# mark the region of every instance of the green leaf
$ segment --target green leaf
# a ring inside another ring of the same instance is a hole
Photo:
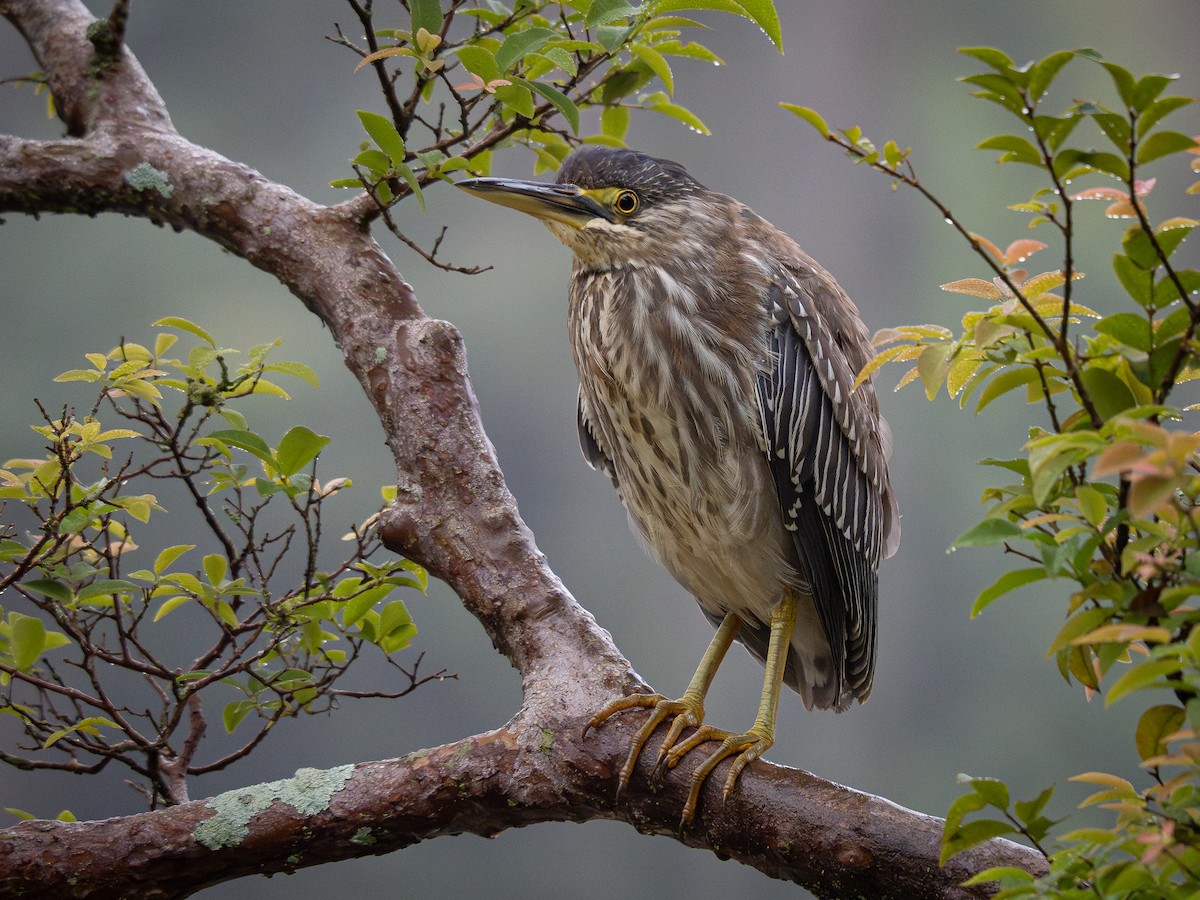
[[[295,426],[286,433],[280,441],[275,453],[276,466],[283,475],[294,475],[311,462],[330,441],[329,437],[316,434],[304,426]]]
[[[557,89],[545,83],[533,81],[523,81],[522,83],[550,102],[563,116],[571,127],[573,132],[577,134],[579,130],[580,122],[579,110],[575,103],[565,94]]]
[[[1056,154],[1053,163],[1054,174],[1063,178],[1077,168],[1109,174],[1126,183],[1129,177],[1128,164],[1123,158],[1112,153],[1067,148]]]
[[[1194,98],[1188,97],[1173,96],[1157,100],[1148,106],[1138,118],[1137,122],[1139,134],[1146,135],[1154,125],[1171,113],[1194,102]]]
[[[398,165],[404,162],[406,154],[405,144],[391,119],[373,112],[358,109],[357,113],[364,129],[374,142],[387,156],[393,164]]]
[[[1164,704],[1152,706],[1145,710],[1139,719],[1135,733],[1135,742],[1140,758],[1146,760],[1152,757],[1163,755],[1166,751],[1165,738],[1182,728],[1185,718],[1185,710],[1178,705]]]
[[[673,73],[667,60],[656,50],[648,45],[636,44],[630,47],[630,52],[633,57],[648,66],[661,81],[669,94],[674,94],[674,84]]]
[[[225,557],[219,554],[210,554],[203,557],[202,565],[208,582],[215,587],[221,585],[225,578],[228,571],[228,563]]]
[[[227,733],[232,733],[251,711],[257,709],[257,703],[249,700],[241,700],[229,703],[223,710],[223,723]]]
[[[772,0],[653,0],[651,7],[654,14],[676,11],[691,10],[711,10],[724,12],[742,17],[754,22],[768,36],[779,51],[783,52],[781,28],[776,9]]]
[[[46,642],[46,628],[39,619],[14,612],[9,614],[10,635],[10,649],[14,668],[24,671],[33,665],[43,652]]]
[[[1012,539],[1025,537],[1024,531],[1016,524],[1006,519],[996,518],[987,518],[973,526],[953,541],[951,545],[952,549],[993,545]]]
[[[1060,51],[1051,54],[1032,66],[1029,73],[1028,93],[1033,101],[1037,102],[1045,93],[1051,83],[1061,69],[1077,55],[1072,51]]]
[[[1035,567],[1012,570],[1004,573],[994,583],[979,594],[972,607],[970,613],[971,618],[978,616],[988,605],[1001,596],[1025,585],[1048,578],[1044,565]]]
[[[1107,70],[1117,89],[1123,103],[1127,107],[1133,107],[1136,84],[1134,77],[1127,69],[1109,62],[1101,62],[1102,66]]]
[[[1126,410],[1137,405],[1137,401],[1128,385],[1116,375],[1108,370],[1095,365],[1087,366],[1081,373],[1080,377],[1099,415],[1106,421]]]
[[[1138,224],[1131,224],[1126,230],[1122,238],[1122,248],[1133,264],[1137,267],[1144,270],[1152,270],[1158,266],[1159,262],[1157,254],[1145,230]]]
[[[1166,678],[1180,671],[1183,665],[1180,658],[1169,659],[1153,660],[1135,665],[1120,678],[1108,689],[1104,706],[1108,706],[1130,693],[1149,688],[1167,686]]]
[[[152,323],[152,327],[167,327],[174,328],[188,332],[201,339],[215,349],[216,344],[209,332],[192,322],[181,317],[169,316],[160,319]]]
[[[982,392],[977,403],[976,412],[980,412],[994,400],[1003,395],[1017,388],[1028,384],[1038,379],[1038,371],[1031,366],[1004,369],[990,380]]]
[[[1196,147],[1196,141],[1187,135],[1172,131],[1160,131],[1152,134],[1143,141],[1137,150],[1137,163],[1144,164],[1165,156],[1190,150]]]
[[[494,57],[496,66],[502,75],[525,56],[542,48],[553,38],[557,37],[557,33],[547,28],[531,27],[509,34],[502,45],[496,52]]]
[[[584,21],[585,27],[590,28],[607,24],[637,13],[638,9],[623,0],[593,0],[588,9]]]
[[[1015,135],[997,135],[986,139],[977,145],[976,149],[985,150],[999,150],[1003,152],[998,161],[1003,163],[1012,162],[1018,162],[1040,167],[1042,163],[1040,152],[1028,139]]]
[[[111,601],[100,604],[95,603],[95,598],[111,598],[116,595],[134,593],[141,594],[141,588],[132,582],[121,579],[100,579],[81,589],[76,596],[76,602],[82,604],[111,606]]]
[[[344,628],[350,628],[356,624],[378,603],[385,599],[392,589],[389,585],[380,585],[366,590],[349,600],[342,611],[342,623]]]
[[[195,598],[185,594],[172,597],[163,603],[156,612],[153,618],[153,622],[157,622],[174,610],[187,603]]]
[[[411,14],[411,32],[414,37],[422,27],[431,35],[435,35],[440,32],[443,22],[443,16],[440,6],[439,0],[408,0],[408,4]]]
[[[940,863],[943,864],[955,855],[993,838],[1013,833],[1017,830],[1007,822],[990,819],[978,819],[960,826],[953,834],[944,839],[940,855]]]
[[[1010,800],[1009,790],[1004,782],[996,778],[959,775],[957,780],[961,783],[969,784],[975,791],[981,797],[990,805],[1001,810],[1007,810]]]
[[[51,733],[44,741],[41,749],[47,749],[61,739],[73,733],[80,732],[91,735],[99,735],[99,726],[115,728],[119,727],[116,723],[104,717],[96,716],[84,718],[80,721]],[[63,821],[72,821],[73,817],[69,819]],[[60,817],[64,814],[60,813]]]
[[[1140,113],[1157,98],[1171,81],[1176,80],[1178,76],[1155,74],[1148,74],[1137,80],[1134,87],[1131,106],[1136,111]]]
[[[822,116],[811,108],[788,103],[780,103],[781,107],[793,113],[814,127],[822,137],[828,138],[831,132],[826,122]]]
[[[72,590],[66,585],[59,581],[51,579],[34,579],[23,583],[24,588],[44,595],[64,605],[69,605],[73,600]]]
[[[994,866],[981,871],[962,882],[962,886],[971,886],[1003,881],[1017,881],[1030,884],[1034,879],[1033,875],[1022,869],[1009,866]]]
[[[530,89],[523,84],[515,83],[508,85],[501,85],[496,88],[495,96],[507,107],[517,114],[527,118],[532,118],[536,112]]]
[[[1153,337],[1150,322],[1145,316],[1126,312],[1108,316],[1095,323],[1095,330],[1139,351],[1148,352],[1152,349]]]
[[[293,376],[304,381],[314,388],[319,388],[319,380],[314,370],[305,363],[290,361],[281,361],[264,365],[263,371],[276,372]],[[242,422],[243,428],[245,423],[243,418]],[[354,186],[358,186],[357,179]]]
[[[958,48],[958,53],[978,59],[999,72],[1006,72],[1015,68],[1015,63],[1009,56],[996,48],[980,46]]]
[[[262,437],[252,431],[226,429],[215,431],[207,436],[223,443],[246,451],[272,466],[276,467],[276,462],[270,448]]]
[[[484,47],[473,44],[468,44],[453,51],[459,58],[467,70],[480,78],[486,83],[500,78],[501,74],[494,55]]]
[[[666,95],[660,92],[643,99],[647,107],[682,122],[695,132],[707,135],[711,133],[705,124],[694,114],[689,110],[667,100]]]

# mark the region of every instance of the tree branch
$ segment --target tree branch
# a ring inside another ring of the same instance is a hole
[[[690,768],[687,760],[655,791],[648,783],[649,759],[618,803],[613,779],[641,716],[628,714],[581,739],[582,725],[613,694],[648,689],[590,614],[579,606],[548,565],[518,512],[480,422],[461,337],[452,325],[426,317],[410,288],[365,227],[362,202],[325,208],[177,134],[153,85],[127,49],[103,66],[92,65],[91,17],[78,0],[1,0],[0,8],[24,35],[48,77],[70,138],[45,142],[0,135],[0,212],[123,213],[199,233],[277,278],[325,323],[377,412],[397,467],[399,498],[383,517],[383,541],[448,583],[523,678],[524,703],[510,722],[498,730],[397,760],[358,764],[134,816],[85,823],[31,822],[0,831],[0,894],[7,896],[83,896],[172,897],[249,873],[281,872],[340,859],[396,850],[428,838],[467,831],[487,835],[539,821],[609,818],[733,858],[827,896],[964,897],[986,893],[957,886],[969,874],[992,864],[1045,870],[1042,855],[1007,841],[993,841],[937,867],[941,821],[763,760],[750,765],[728,803],[719,802],[720,775],[709,779],[696,824],[680,835],[676,829]]]

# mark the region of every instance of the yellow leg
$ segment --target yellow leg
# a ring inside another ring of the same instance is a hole
[[[742,621],[731,613],[726,615],[709,645],[683,697],[672,700],[660,694],[634,694],[611,701],[595,714],[583,729],[583,735],[616,713],[633,708],[652,708],[653,712],[632,740],[630,751],[619,775],[617,797],[627,787],[641,751],[656,728],[669,717],[675,717],[658,753],[657,762],[662,763],[685,727],[698,727],[704,718],[704,699],[720,664],[739,631]]]
[[[687,825],[694,817],[703,783],[719,762],[736,755],[725,782],[723,796],[728,799],[739,776],[747,765],[760,757],[774,743],[777,712],[783,677],[796,618],[796,599],[789,591],[772,612],[763,688],[756,720],[748,732],[738,734],[702,725],[685,741],[673,745],[662,760],[666,768],[673,768],[690,751],[706,741],[719,740],[722,744],[692,773],[689,794],[683,810],[681,824]]]

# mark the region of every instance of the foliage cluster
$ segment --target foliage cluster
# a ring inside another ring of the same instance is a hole
[[[648,110],[674,118],[698,133],[709,133],[701,119],[674,99],[675,77],[671,60],[690,60],[720,65],[720,57],[689,36],[705,26],[682,12],[717,10],[753,21],[780,48],[780,24],[772,0],[650,0],[637,6],[620,0],[576,0],[560,3],[532,0],[507,4],[496,0],[469,5],[463,0],[409,0],[406,18],[397,26],[379,27],[372,3],[348,0],[365,33],[355,42],[340,29],[333,39],[359,56],[358,68],[375,71],[388,114],[359,110],[359,119],[368,138],[351,162],[355,176],[335,179],[332,186],[366,190],[376,199],[384,220],[393,233],[435,265],[458,269],[436,261],[437,246],[425,252],[408,239],[387,209],[412,194],[423,204],[422,188],[459,170],[487,176],[495,149],[520,146],[535,155],[535,172],[555,170],[573,147],[584,141],[622,146],[632,110]],[[586,111],[598,110],[599,132],[582,138]]]
[[[202,328],[182,318],[161,319],[152,347],[126,341],[107,353],[87,353],[88,367],[64,372],[57,380],[99,388],[86,412],[65,407],[33,428],[45,443],[42,456],[9,460],[0,467],[0,683],[0,711],[19,722],[20,751],[0,750],[0,759],[18,768],[94,773],[115,761],[130,770],[153,805],[187,800],[187,778],[224,768],[254,750],[283,717],[328,710],[343,697],[399,697],[429,678],[390,659],[417,634],[399,589],[426,589],[423,569],[404,559],[374,560],[382,546],[369,521],[346,536],[349,547],[337,564],[322,570],[318,558],[327,504],[352,485],[347,478],[316,479],[316,459],[330,440],[298,424],[271,445],[246,417],[250,399],[288,396],[271,378],[279,375],[317,384],[309,366],[270,358],[278,342],[251,347],[241,365]],[[378,648],[401,675],[401,686],[391,692],[345,690],[338,683],[368,646]],[[232,747],[214,757],[200,752],[208,720],[206,703],[220,703],[225,731],[239,733]],[[189,529],[190,543],[163,546],[163,492],[194,515],[171,526]],[[177,331],[197,340],[186,354],[176,357]]]
[[[942,285],[944,290],[985,301],[954,326],[932,325],[890,327],[876,334],[877,355],[860,376],[860,381],[891,361],[911,364],[898,386],[919,381],[932,401],[943,388],[964,407],[973,397],[977,412],[1014,390],[1045,411],[1045,423],[1031,427],[1020,457],[983,460],[1008,478],[984,491],[987,516],[955,541],[955,547],[1000,546],[1022,562],[980,593],[971,615],[1015,589],[1051,578],[1063,585],[1065,623],[1048,648],[1063,677],[1112,703],[1125,697],[1144,706],[1133,738],[1144,770],[1137,782],[1106,773],[1081,773],[1074,779],[1102,788],[1082,802],[1113,811],[1113,825],[1051,834],[1057,823],[1044,815],[1053,787],[1026,801],[1012,802],[1008,786],[995,779],[961,776],[969,790],[948,811],[943,860],[992,836],[1021,833],[1049,857],[1052,872],[1040,881],[1019,870],[981,872],[973,881],[1001,881],[1001,896],[1193,896],[1200,881],[1200,633],[1200,494],[1199,435],[1182,426],[1187,410],[1175,401],[1178,386],[1200,375],[1195,338],[1200,316],[1200,271],[1180,266],[1175,253],[1199,221],[1190,217],[1151,214],[1149,165],[1198,151],[1193,137],[1160,126],[1194,98],[1164,94],[1175,76],[1134,74],[1091,51],[1058,52],[1022,67],[999,50],[976,46],[961,51],[987,69],[961,79],[1020,123],[1015,132],[988,137],[978,147],[1039,171],[1042,183],[1031,198],[1011,205],[1055,244],[1062,258],[1058,268],[1032,275],[1018,266],[1048,243],[1023,237],[1004,247],[972,231],[916,177],[910,151],[889,140],[881,150],[857,128],[835,131],[811,108],[788,107],[857,160],[924,194],[965,238],[991,278],[967,277]],[[1079,203],[1106,200],[1105,216],[1127,222],[1112,258],[1113,283],[1098,283],[1082,303],[1075,250],[1085,230],[1097,227]],[[1060,113],[1048,109],[1047,93],[1065,67],[1078,61],[1100,66],[1112,82],[1114,101],[1076,100]]]

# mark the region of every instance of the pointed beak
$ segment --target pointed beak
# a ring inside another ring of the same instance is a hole
[[[613,215],[607,208],[576,186],[498,178],[473,178],[457,182],[457,186],[469,193],[497,204],[519,210],[540,219],[560,222],[575,228],[581,228],[598,217],[613,222]]]

